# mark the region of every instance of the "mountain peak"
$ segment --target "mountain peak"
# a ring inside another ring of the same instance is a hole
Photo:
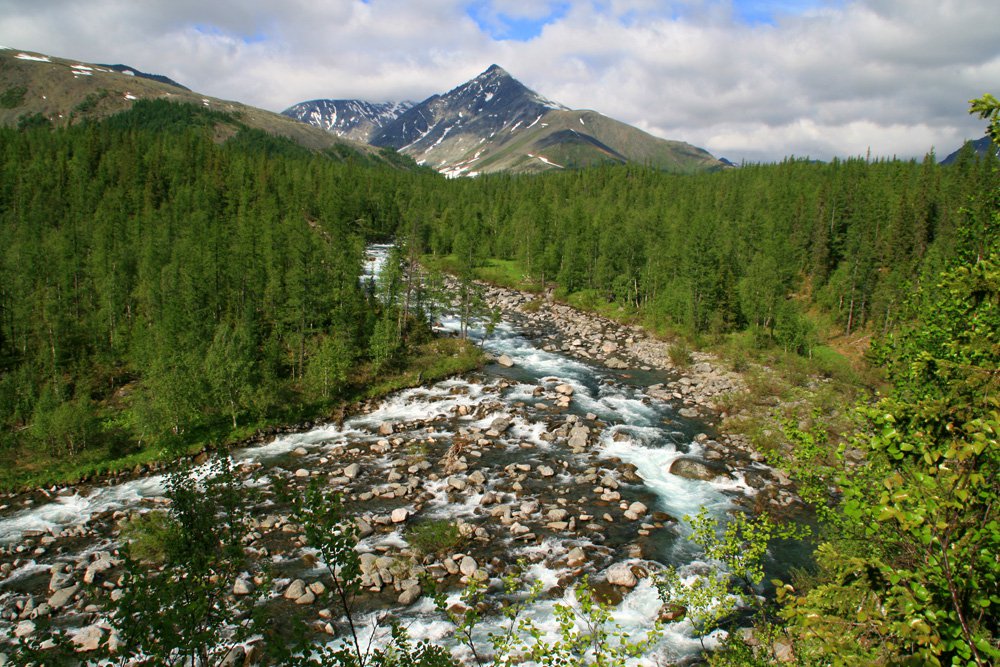
[[[493,64],[476,78],[482,78],[496,76],[513,78],[504,68],[496,64]]]

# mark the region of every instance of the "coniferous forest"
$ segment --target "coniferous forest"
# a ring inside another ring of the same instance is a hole
[[[864,363],[883,374],[878,394],[867,394],[856,411],[857,432],[841,434],[840,448],[863,452],[867,466],[840,468],[818,432],[788,426],[800,448],[783,462],[813,499],[822,528],[814,540],[816,568],[808,586],[780,583],[770,628],[794,640],[800,664],[991,664],[997,657],[996,607],[1000,605],[997,452],[1000,363],[1000,174],[996,160],[966,153],[955,163],[854,158],[824,164],[798,158],[698,175],[672,175],[637,166],[604,167],[538,176],[497,176],[451,180],[412,164],[371,160],[359,154],[314,153],[241,125],[232,117],[190,106],[139,102],[132,110],[106,120],[56,129],[44,125],[0,130],[0,461],[20,474],[64,458],[113,461],[147,450],[226,440],[247,424],[324,412],[341,399],[362,366],[377,374],[408,340],[402,302],[378,298],[359,281],[366,242],[393,240],[414,258],[442,262],[463,276],[497,259],[516,266],[522,280],[553,289],[555,297],[591,309],[615,308],[654,328],[691,338],[746,335],[754,344],[808,357],[828,335],[870,337],[874,343]],[[726,664],[768,664],[769,657],[735,652]],[[986,100],[977,111],[995,120],[997,111]]]

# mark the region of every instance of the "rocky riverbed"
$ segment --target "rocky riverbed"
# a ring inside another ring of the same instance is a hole
[[[648,625],[661,611],[648,575],[665,564],[701,568],[679,518],[708,506],[715,516],[762,500],[784,506],[796,503],[788,479],[761,463],[740,438],[715,433],[715,398],[741,387],[740,380],[700,354],[684,369],[671,368],[667,345],[641,332],[552,302],[528,306],[535,297],[492,287],[486,296],[504,310],[506,322],[485,345],[498,361],[481,373],[412,390],[363,406],[346,421],[283,434],[234,452],[239,471],[261,492],[253,513],[248,551],[269,564],[274,580],[243,578],[231,590],[232,598],[262,593],[277,610],[295,610],[322,640],[345,632],[324,571],[291,514],[291,499],[315,479],[342,495],[359,528],[367,615],[391,606],[406,620],[414,637],[448,643],[448,628],[423,592],[421,577],[431,577],[458,602],[456,590],[474,577],[495,586],[519,558],[527,563],[526,579],[543,582],[544,597],[531,611],[543,626],[552,629],[551,604],[572,598],[573,583],[586,573],[626,627]],[[68,628],[81,657],[101,643],[116,641],[100,600],[121,594],[120,528],[129,516],[163,507],[163,477],[153,473],[124,482],[7,498],[0,514],[0,635],[30,638],[47,618]],[[434,521],[453,522],[463,539],[443,553],[424,554],[410,543],[415,527]],[[685,625],[672,625],[657,650],[659,661],[684,660],[700,647]],[[253,659],[255,647],[247,644],[234,653],[232,664]]]

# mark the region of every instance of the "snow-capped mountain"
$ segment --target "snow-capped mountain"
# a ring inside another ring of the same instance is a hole
[[[415,105],[408,101],[393,103],[374,103],[356,100],[317,99],[296,104],[283,111],[283,115],[314,125],[344,138],[363,142],[367,142],[384,127]]]
[[[493,65],[480,75],[444,94],[433,96],[409,108],[370,133],[366,141],[376,146],[393,148],[449,176],[470,175],[500,171],[531,172],[580,167],[609,162],[637,162],[670,171],[686,172],[725,168],[723,164],[704,150],[682,142],[664,140],[593,111],[575,111],[542,96],[523,85],[498,65]],[[283,113],[329,130],[331,114],[323,115],[315,102],[295,106]],[[356,101],[340,101],[343,109],[360,109],[367,103]],[[300,107],[308,107],[311,111],[301,115],[289,113]]]

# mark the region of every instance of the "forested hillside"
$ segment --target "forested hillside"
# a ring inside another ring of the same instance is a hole
[[[212,439],[220,429],[272,414],[296,415],[294,406],[335,396],[356,361],[365,361],[378,309],[358,284],[365,239],[392,234],[400,218],[397,194],[422,175],[367,163],[361,154],[352,159],[310,152],[287,140],[242,127],[226,114],[163,102],[137,102],[134,109],[105,121],[58,129],[0,130],[0,248],[0,451],[13,466],[46,466],[91,448],[96,459],[118,457],[151,445]]]
[[[997,187],[996,161],[978,160],[970,154],[951,167],[940,167],[931,155],[921,163],[856,159],[823,164],[791,159],[777,165],[755,165],[702,176],[675,176],[638,168],[600,168],[542,178],[495,176],[449,183],[426,222],[422,241],[431,254],[453,254],[465,266],[479,265],[487,258],[513,259],[534,279],[557,282],[559,292],[591,305],[611,301],[643,311],[652,321],[688,332],[729,332],[752,328],[786,347],[805,353],[817,338],[802,313],[814,308],[830,316],[845,334],[864,329],[885,333],[901,322],[906,297],[917,286],[932,281],[959,249],[981,246],[988,202],[977,195]]]

